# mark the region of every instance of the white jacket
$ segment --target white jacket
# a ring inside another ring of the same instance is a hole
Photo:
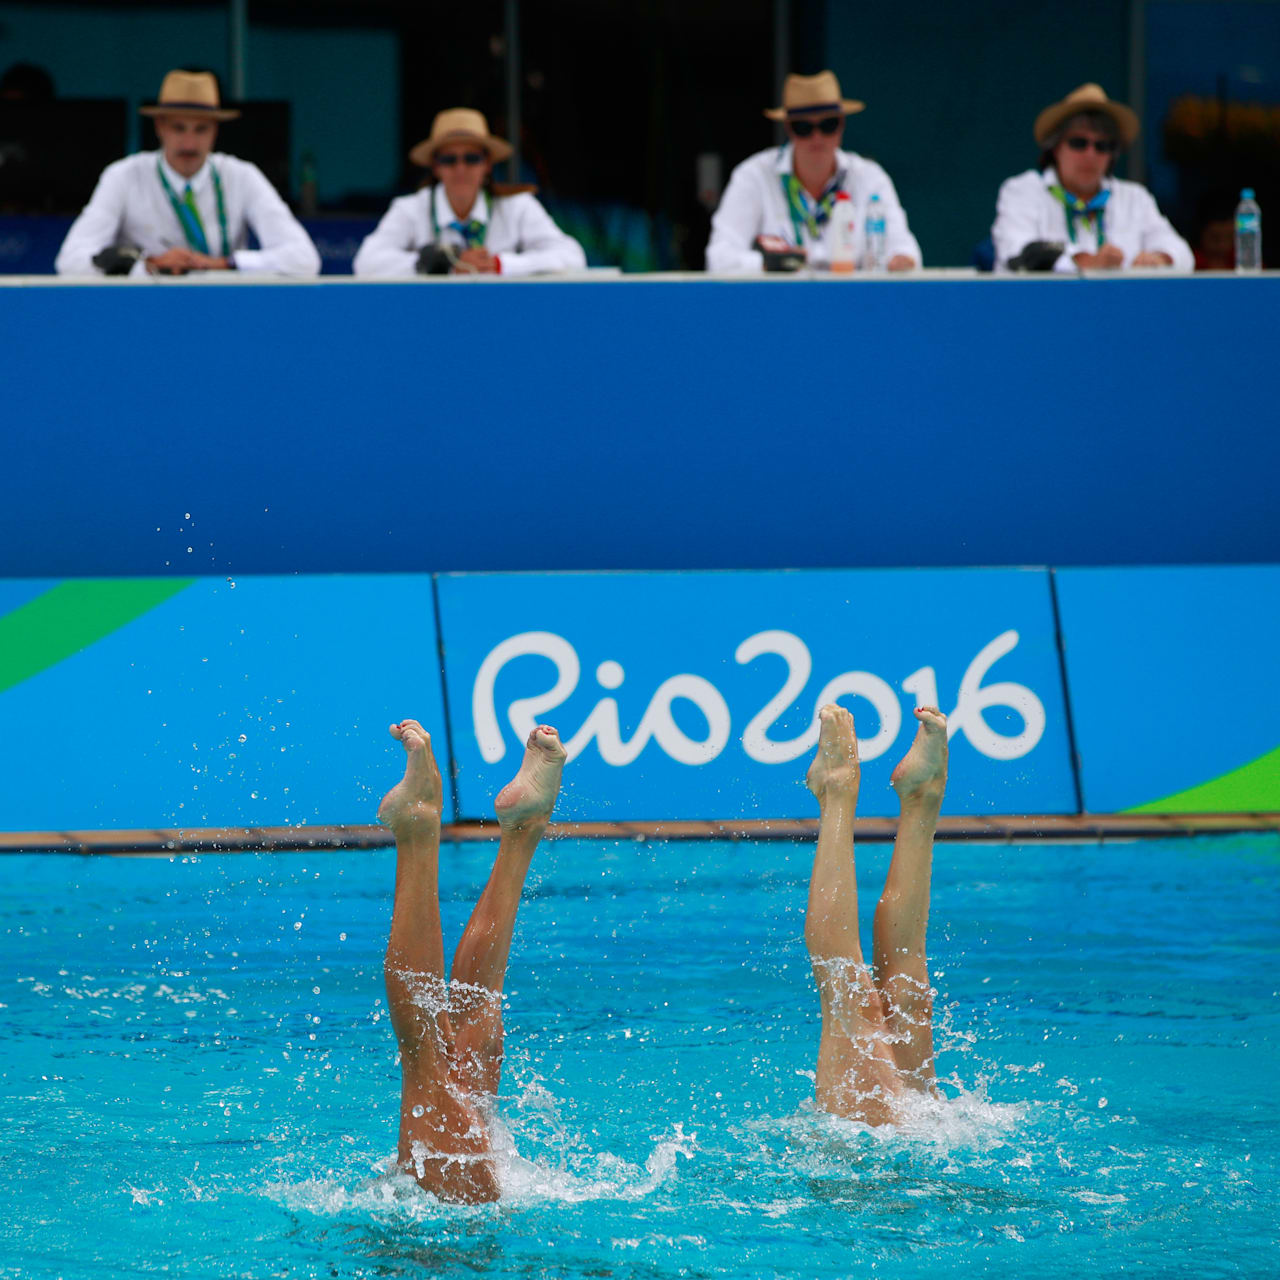
[[[467,219],[487,223],[484,247],[499,258],[501,275],[515,276],[586,269],[586,255],[578,242],[560,230],[537,199],[529,192],[495,198],[491,206],[484,192],[480,193]],[[404,277],[414,275],[420,250],[433,242],[464,249],[467,240],[449,225],[456,219],[441,183],[395,199],[375,230],[364,240],[353,261],[353,274],[365,277]]]
[[[97,275],[91,259],[106,247],[134,245],[146,256],[157,255],[172,247],[188,247],[188,241],[157,172],[158,162],[179,199],[190,181],[211,256],[224,256],[213,172],[215,168],[222,186],[229,243],[226,247],[238,270],[306,277],[318,275],[321,263],[315,246],[263,173],[252,163],[221,153],[213,153],[195,176],[186,180],[169,166],[159,151],[148,151],[114,162],[103,171],[90,201],[71,226],[54,265],[58,274]],[[250,228],[261,246],[257,251],[246,248]],[[139,261],[130,274],[146,276],[145,262]]]
[[[777,236],[794,245],[798,241],[782,179],[792,172],[793,147],[789,144],[757,153],[735,167],[712,222],[712,230],[706,253],[706,270],[715,273],[753,273],[763,271],[763,255],[752,246],[758,234]],[[865,223],[867,207],[873,193],[879,196],[886,227],[886,260],[900,254],[913,258],[917,267],[923,263],[920,247],[911,232],[892,181],[881,166],[852,152],[836,151],[836,163],[840,189],[848,193],[854,205],[855,257],[860,263],[865,255]],[[805,225],[801,222],[799,242],[810,265],[829,266],[829,221],[816,241],[812,240]]]
[[[1005,268],[1008,261],[1033,241],[1063,242],[1067,247],[1053,268],[1058,271],[1075,272],[1074,253],[1096,253],[1098,244],[1093,224],[1078,216],[1075,220],[1075,240],[1070,239],[1064,205],[1048,188],[1059,181],[1056,172],[1051,166],[1042,172],[1030,170],[1004,181],[999,190],[996,221],[992,229],[997,271]],[[1195,263],[1190,247],[1161,214],[1152,195],[1139,183],[1107,177],[1102,184],[1111,191],[1103,211],[1104,242],[1112,244],[1124,251],[1124,267],[1130,266],[1136,254],[1146,251],[1162,251],[1171,256],[1175,270],[1191,271]]]

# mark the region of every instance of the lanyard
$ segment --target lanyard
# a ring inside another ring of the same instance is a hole
[[[800,181],[791,173],[780,174],[781,184],[792,222],[797,248],[802,245],[802,227],[808,230],[810,240],[817,242],[822,236],[822,228],[830,217],[843,174],[838,172],[828,188],[810,211]]]
[[[1089,220],[1091,215],[1096,235],[1097,248],[1101,248],[1105,240],[1105,207],[1110,195],[1110,189],[1103,189],[1087,202],[1069,193],[1059,184],[1053,184],[1049,189],[1060,201],[1064,206],[1068,235],[1071,242],[1076,244],[1075,219]]]
[[[192,206],[178,198],[166,177],[159,159],[157,157],[157,174],[177,217],[189,246],[200,253],[209,254],[207,238],[197,212]],[[210,168],[214,187],[222,246],[222,257],[229,257],[230,247],[223,189],[217,169],[210,163]],[[194,193],[191,201],[194,205]]]
[[[449,228],[457,231],[462,237],[467,248],[477,245],[484,246],[487,233],[488,222],[473,219],[464,223],[459,219],[448,224]],[[436,205],[436,193],[433,188],[430,200],[431,215],[433,234],[433,243],[439,243],[440,229]],[[492,215],[492,206],[489,213]]]

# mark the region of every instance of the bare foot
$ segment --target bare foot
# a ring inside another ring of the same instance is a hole
[[[560,786],[562,769],[567,756],[556,729],[541,724],[532,731],[527,741],[525,756],[516,777],[499,792],[494,805],[502,830],[517,830],[532,824],[544,824],[550,817]]]
[[[845,707],[833,703],[822,707],[819,713],[819,739],[817,753],[806,774],[806,783],[821,805],[836,795],[848,796],[856,801],[860,779],[860,765],[857,752],[857,742],[852,714]]]
[[[946,718],[936,707],[919,707],[913,712],[919,723],[917,734],[905,757],[896,767],[891,776],[891,783],[904,804],[913,800],[930,799],[940,802],[944,793],[947,773],[948,748]]]
[[[416,720],[405,720],[390,726],[390,733],[404,745],[407,755],[405,775],[384,797],[378,809],[378,820],[397,833],[425,825],[439,825],[443,798],[442,779],[431,749],[430,736]]]

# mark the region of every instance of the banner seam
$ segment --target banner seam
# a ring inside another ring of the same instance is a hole
[[[1081,763],[1077,745],[1068,677],[1065,640],[1056,581],[1056,569],[1052,566],[1046,566],[1055,637],[1062,690],[1065,722],[1071,770],[1076,802],[1076,812],[1082,815],[1086,812],[1081,774]]]

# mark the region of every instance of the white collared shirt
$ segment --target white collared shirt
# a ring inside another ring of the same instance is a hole
[[[214,153],[190,180],[176,173],[157,151],[138,153],[111,164],[103,171],[91,199],[70,228],[56,260],[56,271],[64,275],[98,275],[91,259],[103,249],[114,246],[136,246],[146,258],[172,248],[190,246],[157,171],[158,162],[179,202],[190,182],[211,256],[225,256],[212,169],[216,168],[222,186],[228,238],[227,253],[241,272],[270,272],[301,277],[318,275],[321,259],[309,237],[262,172],[254,164],[223,153]],[[246,247],[250,228],[262,247],[253,251]],[[146,275],[145,263],[140,261],[131,274]]]
[[[782,180],[792,172],[793,146],[789,143],[784,146],[759,152],[735,167],[712,221],[712,230],[706,253],[706,269],[716,273],[752,273],[763,271],[763,256],[753,245],[757,235],[777,236],[794,245],[798,240]],[[854,205],[854,256],[859,263],[865,256],[865,222],[870,196],[878,194],[886,229],[886,260],[900,254],[912,258],[918,267],[922,262],[921,250],[909,227],[892,181],[881,166],[852,152],[836,151],[838,189],[848,193]],[[802,221],[799,242],[810,265],[825,267],[830,263],[829,220],[815,241]]]
[[[1066,249],[1055,264],[1055,271],[1076,272],[1073,254],[1098,252],[1095,222],[1078,215],[1075,219],[1074,238],[1069,234],[1065,206],[1048,188],[1060,181],[1052,165],[1041,172],[1032,169],[1006,180],[999,189],[996,219],[991,232],[999,271],[1029,243],[1040,241],[1064,243]],[[1174,270],[1191,271],[1195,265],[1192,250],[1160,212],[1154,199],[1142,184],[1115,178],[1104,178],[1102,186],[1110,191],[1103,212],[1104,241],[1124,251],[1124,268],[1141,252],[1164,252],[1170,256]]]
[[[375,230],[364,240],[353,262],[354,275],[368,277],[401,277],[414,275],[419,254],[425,246],[435,243],[465,249],[467,239],[449,224],[476,220],[486,224],[485,248],[500,259],[500,274],[514,276],[586,269],[586,255],[577,241],[560,230],[537,199],[529,192],[497,197],[491,205],[482,191],[467,217],[460,220],[449,205],[443,184],[439,183],[394,200]]]

